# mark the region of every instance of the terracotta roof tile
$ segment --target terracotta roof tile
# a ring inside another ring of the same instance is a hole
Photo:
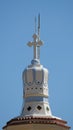
[[[2,128],[8,127],[6,126],[14,125],[27,124],[51,124],[58,125],[63,127],[70,128],[70,127],[66,125],[68,123],[65,121],[57,118],[43,117],[38,117],[29,116],[25,117],[20,117],[14,118],[7,122],[7,125],[4,127]]]

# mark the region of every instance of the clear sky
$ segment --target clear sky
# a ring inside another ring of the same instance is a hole
[[[40,37],[42,38],[40,39],[44,41],[44,46],[41,47],[41,64],[42,64],[49,69],[49,93],[50,95],[49,100],[53,115],[60,117],[65,120],[68,121],[68,125],[72,127],[71,130],[73,129],[73,0],[0,0],[0,130],[1,130],[2,126],[4,126],[7,121],[14,117],[19,115],[21,111],[22,103],[22,96],[23,92],[22,85],[22,73],[25,67],[30,64],[31,60],[33,56],[33,50],[29,48],[26,44],[27,44],[27,42],[32,40],[32,36],[34,32],[34,17],[39,15],[37,14],[40,13],[41,19],[41,32]]]

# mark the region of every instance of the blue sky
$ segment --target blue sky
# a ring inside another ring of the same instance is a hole
[[[41,59],[40,57],[41,62],[45,67],[49,69],[49,93],[50,95],[49,100],[53,115],[60,117],[65,120],[68,121],[68,125],[72,127],[71,129],[73,129],[73,1],[71,0],[30,0],[0,0],[0,129],[4,126],[7,121],[16,116],[20,114],[22,105],[22,96],[23,92],[22,83],[22,73],[26,66],[29,65],[33,56],[33,49],[31,49],[26,45],[28,41],[32,41],[32,36],[34,32],[34,17],[39,15],[37,14],[40,13],[41,19],[41,29],[40,33],[41,40],[45,41],[44,42],[44,46],[41,47]]]

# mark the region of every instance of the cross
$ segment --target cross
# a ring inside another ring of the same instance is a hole
[[[40,57],[40,46],[44,44],[43,43],[40,39],[39,41],[39,36],[35,34],[33,36],[33,42],[29,42],[26,44],[30,47],[34,46],[33,47],[34,53],[34,59],[39,59]]]

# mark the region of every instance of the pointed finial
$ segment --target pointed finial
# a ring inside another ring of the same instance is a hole
[[[33,34],[33,41],[32,42],[28,42],[27,45],[30,47],[34,46],[33,47],[34,52],[33,63],[35,63],[35,61],[39,61],[37,62],[40,63],[40,46],[44,45],[43,44],[43,43],[40,39],[40,13],[38,16],[38,32],[36,32],[37,31],[36,28],[36,18],[35,16],[35,34]]]
[[[38,35],[40,38],[40,13],[38,16]]]
[[[36,33],[36,15],[35,17],[35,35]]]

